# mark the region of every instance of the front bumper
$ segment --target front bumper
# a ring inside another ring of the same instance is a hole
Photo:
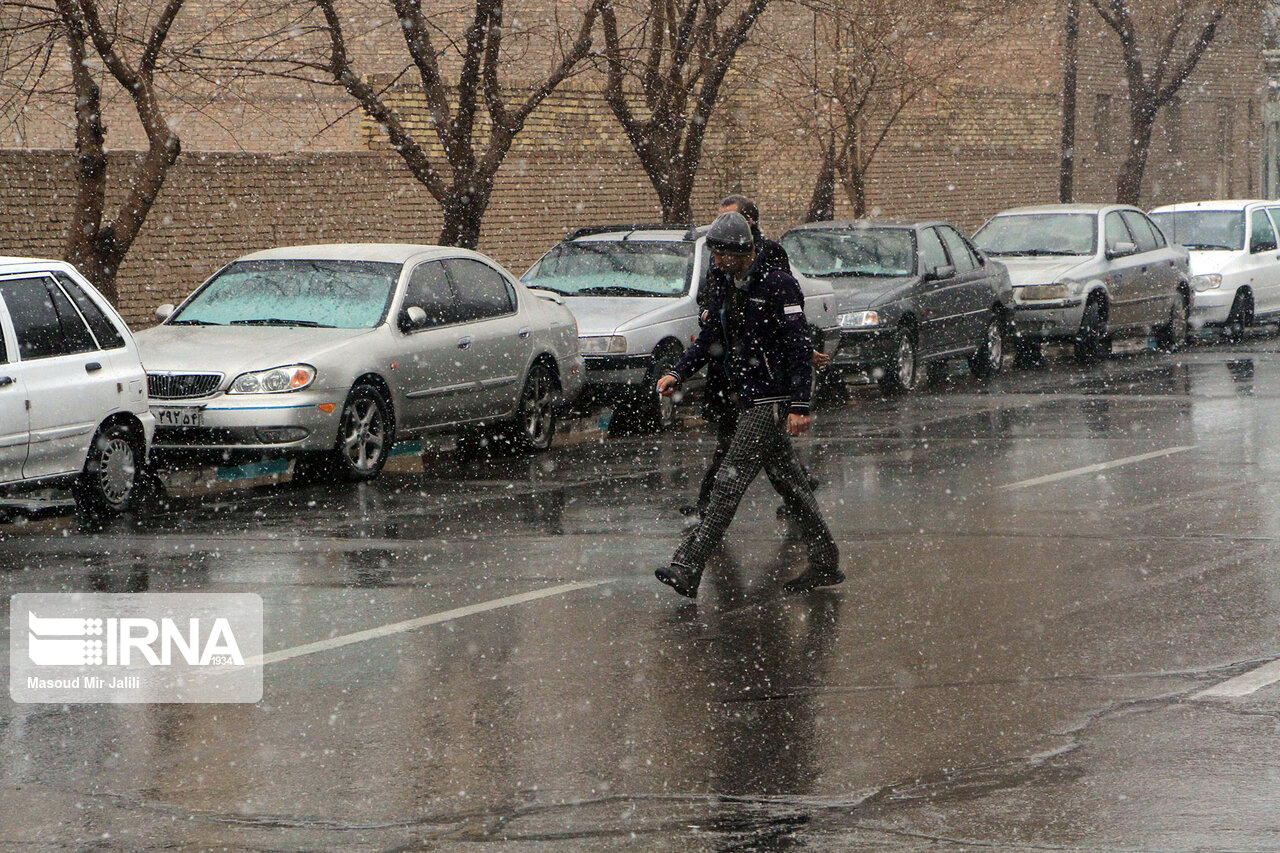
[[[198,400],[152,400],[151,409],[157,423],[153,447],[159,457],[210,455],[220,458],[241,458],[283,455],[333,449],[346,393],[337,391],[308,390],[283,394],[239,395],[221,394]]]
[[[896,355],[893,329],[882,328],[873,330],[843,331],[839,333],[837,348],[831,362],[831,368],[843,374],[860,373],[892,363]]]
[[[558,359],[558,369],[561,386],[562,404],[566,406],[570,405],[576,401],[582,393],[586,383],[587,375],[587,369],[584,356],[579,353],[574,354]]]
[[[634,389],[644,384],[647,376],[654,363],[652,353],[641,355],[590,355],[584,357],[586,378],[585,383],[586,387],[596,393],[609,389],[620,390]]]
[[[1079,331],[1083,315],[1085,301],[1083,297],[1053,301],[1019,302],[1014,305],[1014,323],[1019,337],[1034,340],[1063,340],[1074,339]]]
[[[1193,327],[1197,327],[1226,324],[1235,298],[1235,289],[1219,288],[1203,291],[1193,291],[1190,318]]]

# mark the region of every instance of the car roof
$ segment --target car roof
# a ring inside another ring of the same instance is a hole
[[[589,226],[576,229],[565,238],[566,242],[601,241],[688,241],[695,240],[702,236],[698,228],[693,226],[665,225],[609,225]]]
[[[455,247],[419,244],[369,243],[336,243],[272,248],[240,256],[237,260],[286,260],[291,259],[365,261],[403,264],[413,260],[418,260],[449,257],[485,257],[479,253]]]
[[[955,226],[951,223],[940,220],[928,219],[866,218],[862,219],[823,221],[806,223],[796,226],[788,231],[809,230],[860,229],[883,228],[912,229],[942,225]]]
[[[1224,199],[1222,200],[1208,200],[1185,202],[1161,206],[1153,209],[1151,213],[1183,212],[1199,210],[1237,211],[1243,210],[1250,206],[1259,205],[1278,206],[1280,202],[1262,199]]]
[[[1140,210],[1134,206],[1119,204],[1099,204],[1069,203],[1067,204],[1048,204],[1028,206],[1007,209],[999,212],[995,216],[1025,215],[1034,214],[1098,214],[1105,211],[1118,210]]]

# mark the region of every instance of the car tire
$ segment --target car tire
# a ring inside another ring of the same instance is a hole
[[[881,392],[887,396],[891,396],[909,393],[918,386],[920,370],[916,337],[914,331],[909,328],[900,328],[894,335],[894,359],[886,365],[879,382]]]
[[[338,435],[334,448],[322,462],[332,478],[348,482],[368,481],[378,476],[386,463],[393,441],[393,427],[389,405],[382,393],[371,385],[361,384],[353,387],[344,404],[340,418]],[[304,480],[308,480],[305,469],[310,466],[304,463]]]
[[[559,383],[554,371],[544,364],[538,363],[531,367],[523,385],[515,419],[508,429],[515,451],[527,453],[540,453],[550,448],[555,434],[559,399]]]
[[[983,340],[977,352],[968,358],[971,374],[980,379],[987,379],[997,375],[1003,370],[1005,324],[1002,317],[997,312],[989,321],[985,330]]]
[[[1157,328],[1155,335],[1157,347],[1164,352],[1175,352],[1185,347],[1188,338],[1189,318],[1189,306],[1188,301],[1180,292],[1178,297],[1170,308],[1170,316],[1166,323]]]
[[[655,351],[653,364],[647,372],[640,388],[636,389],[615,408],[609,427],[610,434],[627,435],[651,434],[673,428],[675,422],[675,403],[673,398],[660,395],[655,390],[658,380],[672,369],[679,360],[681,353],[675,346],[668,345]]]
[[[1105,358],[1109,351],[1109,338],[1103,305],[1100,299],[1090,298],[1086,304],[1083,314],[1080,327],[1075,339],[1074,348],[1074,357],[1077,363],[1083,365],[1092,365]]]
[[[93,516],[114,516],[128,509],[137,489],[142,474],[140,442],[136,430],[125,423],[116,422],[103,425],[95,435],[89,449],[84,467],[73,487],[73,495],[80,512]]]
[[[1236,292],[1226,323],[1224,333],[1227,340],[1232,343],[1237,343],[1243,340],[1245,332],[1254,322],[1254,304],[1252,294],[1244,288]]]

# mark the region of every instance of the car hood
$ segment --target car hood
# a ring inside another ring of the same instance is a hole
[[[576,318],[580,336],[605,335],[629,331],[669,320],[696,315],[697,309],[696,304],[690,296],[678,298],[656,297],[566,297],[563,301]]]
[[[1001,257],[997,259],[1007,268],[1012,286],[1019,286],[1041,284],[1050,284],[1065,278],[1071,278],[1073,272],[1093,259],[1051,257]]]
[[[840,277],[828,279],[833,287],[838,312],[843,313],[879,305],[897,298],[904,292],[908,290],[919,280],[915,277]]]
[[[1214,250],[1189,250],[1189,262],[1191,275],[1203,275],[1223,272],[1226,266],[1238,258],[1242,257],[1242,253],[1230,251]]]
[[[300,362],[314,362],[330,351],[361,337],[375,334],[375,329],[334,329],[295,327],[231,326],[171,326],[161,325],[136,333],[136,338],[143,365],[147,371],[221,372],[231,377],[247,371],[260,370]]]

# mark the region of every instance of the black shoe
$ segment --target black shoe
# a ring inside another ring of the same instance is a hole
[[[820,587],[837,585],[845,581],[845,575],[837,568],[830,568],[822,570],[816,570],[811,567],[802,574],[784,584],[784,590],[789,593],[796,593],[803,592]]]
[[[696,598],[701,572],[678,564],[673,564],[658,568],[655,572],[656,579],[671,587],[681,595],[690,598]]]

